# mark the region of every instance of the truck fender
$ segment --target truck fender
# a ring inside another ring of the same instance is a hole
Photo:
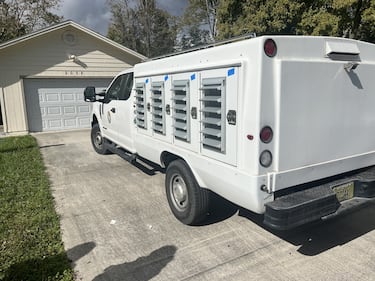
[[[163,151],[161,154],[160,159],[161,166],[166,169],[170,163],[174,161],[175,160],[180,159],[184,161],[186,163],[193,174],[195,179],[200,187],[206,187],[206,186],[204,182],[197,172],[191,167],[193,167],[189,161],[180,156],[167,151]]]

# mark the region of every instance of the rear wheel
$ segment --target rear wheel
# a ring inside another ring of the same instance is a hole
[[[202,188],[198,185],[188,165],[182,160],[174,160],[168,167],[166,173],[166,182],[165,180],[166,193],[169,205],[174,216],[183,223],[189,225],[194,225],[204,220],[207,215],[209,208],[209,197],[210,191]]]
[[[91,140],[94,150],[99,154],[103,154],[101,155],[107,154],[110,152],[106,149],[105,148],[104,143],[104,139],[102,136],[99,125],[98,124],[94,124],[91,130]]]

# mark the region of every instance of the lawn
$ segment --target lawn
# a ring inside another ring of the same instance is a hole
[[[74,280],[73,273],[64,249],[61,237],[59,218],[55,211],[53,198],[51,194],[50,185],[36,140],[31,136],[0,138],[0,280]]]

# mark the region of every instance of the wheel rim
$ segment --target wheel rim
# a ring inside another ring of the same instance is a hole
[[[186,209],[188,205],[188,192],[187,187],[183,178],[178,174],[174,174],[171,178],[170,182],[170,186],[169,190],[173,204],[177,210],[181,212],[185,210],[187,210]]]
[[[102,147],[103,141],[100,131],[99,131],[95,133],[94,138],[94,144],[96,148],[101,149]]]

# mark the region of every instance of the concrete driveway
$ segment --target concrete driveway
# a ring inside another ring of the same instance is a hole
[[[283,234],[271,232],[260,225],[261,218],[222,200],[215,200],[216,212],[207,224],[197,227],[185,226],[175,219],[169,209],[164,192],[164,175],[150,167],[132,165],[115,155],[102,156],[95,153],[91,147],[88,130],[67,132],[36,134],[52,184],[57,210],[61,217],[61,223],[65,247],[77,273],[77,280],[210,280],[279,280],[375,280],[375,204],[370,205],[351,214],[305,227]]]

